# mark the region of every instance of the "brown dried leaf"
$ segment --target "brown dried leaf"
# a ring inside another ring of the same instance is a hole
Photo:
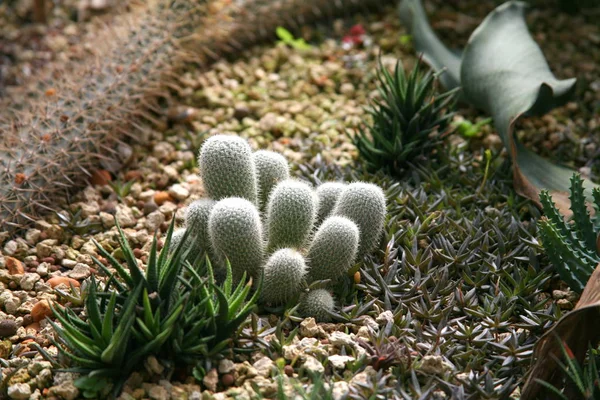
[[[533,357],[534,363],[528,374],[527,379],[522,391],[521,400],[531,400],[541,398],[544,388],[537,380],[546,382],[556,387],[560,387],[562,380],[562,371],[557,362],[562,356],[561,344],[564,343],[572,352],[578,362],[582,364],[589,346],[597,347],[600,342],[600,263],[596,268],[585,287],[580,299],[574,310],[562,318],[543,336],[539,339],[534,351]],[[567,398],[574,398],[570,394],[566,392]]]

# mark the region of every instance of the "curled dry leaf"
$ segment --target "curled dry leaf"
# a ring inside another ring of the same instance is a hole
[[[533,200],[540,207],[539,194],[542,189],[550,190],[559,210],[565,215],[570,215],[568,192],[570,179],[574,171],[555,164],[529,150],[515,138],[514,127],[516,121],[523,115],[542,115],[567,102],[574,92],[576,79],[559,80],[552,73],[542,52],[529,33],[524,17],[525,2],[509,1],[491,12],[473,33],[462,53],[454,52],[447,49],[435,34],[428,22],[420,0],[402,0],[399,10],[401,19],[408,27],[414,39],[416,49],[423,54],[424,59],[436,70],[447,69],[441,80],[448,89],[462,85],[462,99],[489,114],[493,117],[495,127],[508,150],[514,166],[514,185],[518,193]],[[584,186],[589,189],[598,186],[586,180]]]
[[[540,398],[544,388],[538,381],[544,381],[556,387],[560,387],[562,379],[562,371],[557,362],[562,356],[561,346],[563,342],[572,352],[574,357],[581,365],[585,358],[589,344],[594,348],[600,343],[600,263],[596,268],[588,282],[574,310],[562,318],[547,332],[537,342],[533,356],[534,362],[530,370],[525,384],[522,391],[521,400],[531,400]],[[576,398],[571,396],[565,393],[570,398]]]

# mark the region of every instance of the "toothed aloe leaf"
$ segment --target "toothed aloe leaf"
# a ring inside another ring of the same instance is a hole
[[[575,88],[576,79],[559,80],[552,73],[542,52],[529,33],[524,18],[525,2],[509,1],[491,12],[471,36],[461,57],[446,49],[430,27],[420,0],[403,0],[399,9],[401,18],[408,27],[414,38],[417,51],[424,53],[424,59],[435,69],[447,68],[446,79],[441,80],[449,89],[462,84],[463,100],[483,110],[493,117],[494,124],[514,164],[513,172],[515,189],[520,194],[531,199],[541,206],[539,194],[542,189],[548,189],[552,194],[561,213],[570,215],[570,201],[566,195],[569,190],[569,181],[574,171],[557,165],[527,149],[515,138],[514,124],[522,115],[542,115],[555,107],[565,104],[571,97]],[[590,188],[598,186],[586,180],[583,187]]]

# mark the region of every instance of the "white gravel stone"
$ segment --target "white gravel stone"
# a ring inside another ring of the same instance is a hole
[[[67,273],[67,276],[77,280],[85,279],[91,275],[90,267],[88,265],[81,263],[77,263],[73,269]]]
[[[9,398],[17,400],[22,400],[29,399],[31,393],[31,389],[29,385],[25,383],[16,383],[8,387],[8,394]]]
[[[333,395],[333,400],[341,400],[346,399],[349,393],[350,389],[349,385],[347,382],[343,381],[338,381],[333,384],[332,396]]]
[[[36,273],[40,276],[43,277],[48,275],[49,265],[50,267],[49,263],[47,263],[43,262],[45,263],[40,263],[36,269]]]
[[[218,372],[222,374],[226,374],[232,372],[235,368],[235,364],[232,360],[224,359],[219,362],[218,371]]]
[[[342,332],[336,331],[331,333],[329,337],[329,341],[332,345],[341,346],[343,345],[354,346],[355,342],[354,338],[350,335]]]
[[[446,372],[451,370],[453,368],[446,362],[445,362],[441,356],[433,355],[428,355],[424,357],[421,364],[420,370],[426,373],[431,374],[438,375],[442,375]]]
[[[36,273],[25,273],[22,277],[20,281],[20,286],[23,290],[27,290],[28,291],[33,290],[34,287],[36,282],[40,280],[40,276]]]
[[[377,316],[376,321],[378,324],[383,325],[390,323],[394,323],[394,317],[392,312],[388,310],[386,310]]]
[[[18,248],[18,245],[16,241],[15,240],[11,240],[7,242],[4,247],[4,254],[11,256],[15,254]]]
[[[119,223],[122,228],[132,227],[136,225],[137,220],[133,214],[132,210],[128,207],[124,205],[120,204],[117,206],[116,217]]]
[[[41,233],[41,231],[37,229],[28,229],[25,235],[25,238],[28,244],[32,245],[32,246],[36,244],[40,237]]]
[[[212,391],[216,391],[219,379],[217,369],[213,368],[205,375],[203,379],[203,383],[208,389]]]
[[[74,400],[79,397],[79,392],[78,388],[74,385],[73,381],[66,381],[57,386],[50,388],[50,393],[55,394],[59,396],[65,400]]]
[[[315,318],[310,317],[303,320],[300,325],[300,334],[305,337],[326,337],[325,333],[322,327],[316,323]]]
[[[256,370],[258,375],[265,377],[269,377],[271,373],[271,370],[274,368],[275,364],[269,357],[262,357],[262,358],[256,361],[253,365],[253,366]]]
[[[344,369],[347,363],[355,360],[355,357],[350,356],[338,355],[332,355],[328,357],[328,359],[333,367],[339,369]]]
[[[186,188],[181,184],[175,184],[169,188],[168,193],[174,198],[180,201],[184,200],[188,198],[190,194],[188,189]]]
[[[319,374],[323,373],[325,369],[323,365],[316,358],[309,355],[307,355],[305,360],[303,364],[303,368],[307,371],[311,373],[314,373]]]
[[[147,230],[148,228],[148,231],[153,232],[157,230],[165,220],[165,217],[163,213],[158,210],[155,211],[147,215],[144,225]]]
[[[167,391],[164,387],[158,385],[154,385],[148,392],[150,399],[157,400],[167,400],[169,399],[169,395]]]
[[[77,261],[68,259],[63,259],[61,263],[61,264],[63,267],[71,269],[75,267],[76,264],[77,266]]]

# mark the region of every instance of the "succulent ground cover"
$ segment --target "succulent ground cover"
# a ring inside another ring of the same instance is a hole
[[[187,71],[187,89],[181,95],[182,113],[151,133],[149,143],[135,144],[127,167],[108,184],[100,172],[86,189],[59,204],[62,213],[41,219],[21,236],[2,236],[0,264],[0,322],[2,377],[0,397],[33,398],[82,398],[85,392],[98,393],[95,387],[75,386],[76,375],[64,372],[38,354],[34,341],[52,357],[58,353],[49,339],[56,336],[48,320],[53,319],[47,300],[62,303],[84,318],[78,288],[94,273],[100,281],[107,280],[90,256],[108,264],[91,239],[122,261],[114,219],[118,218],[135,258],[144,267],[148,265],[154,231],[165,234],[172,219],[182,225],[187,204],[205,196],[196,165],[197,152],[205,136],[216,133],[234,133],[248,139],[254,149],[268,148],[283,153],[293,165],[292,175],[315,185],[325,180],[363,180],[381,185],[388,197],[388,219],[380,248],[357,263],[353,271],[335,287],[337,318],[324,325],[301,317],[300,310],[257,309],[222,358],[207,359],[200,367],[187,372],[161,358],[147,357],[125,385],[124,398],[272,398],[310,398],[308,392],[327,398],[516,398],[536,340],[577,302],[577,295],[563,284],[540,245],[539,211],[530,201],[513,194],[510,167],[501,153],[486,158],[482,149],[497,150],[498,139],[486,125],[471,139],[451,135],[428,159],[412,166],[400,178],[365,172],[345,131],[357,127],[366,114],[362,108],[375,91],[377,58],[382,49],[384,64],[392,67],[399,56],[409,71],[415,61],[409,41],[398,41],[405,32],[392,8],[383,14],[353,17],[305,32],[311,50],[299,51],[282,44],[250,50],[236,61],[217,63],[210,72]],[[543,5],[528,18],[557,76],[583,75],[588,84],[580,86],[580,103],[570,103],[543,118],[523,121],[521,128],[546,157],[554,155],[573,166],[597,170],[598,118],[600,53],[591,46],[600,33],[590,22],[593,14],[554,17],[555,9]],[[458,46],[494,5],[478,2],[434,3],[430,13],[434,26]],[[462,106],[454,119],[483,120],[484,116]],[[349,28],[359,23],[366,33],[354,35]]]

